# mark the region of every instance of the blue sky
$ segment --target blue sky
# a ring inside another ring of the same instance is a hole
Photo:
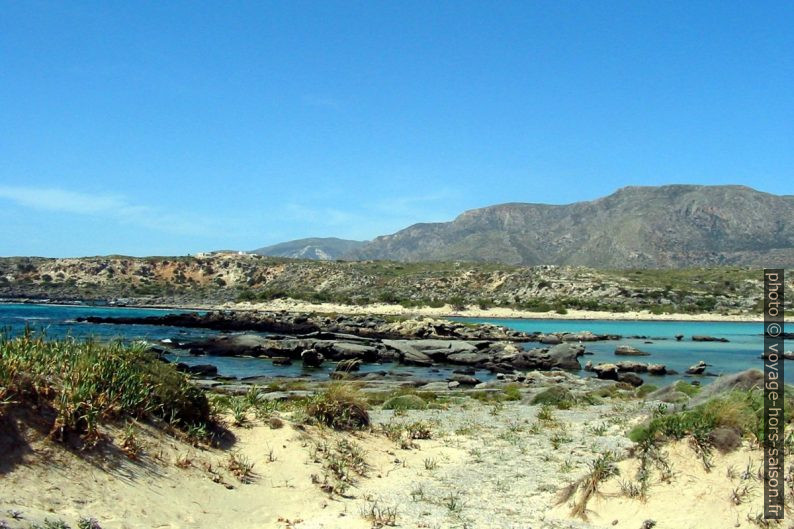
[[[251,248],[300,237],[325,236],[365,239],[397,230],[415,222],[449,220],[466,209],[511,201],[564,203],[595,198],[623,186],[672,183],[745,184],[767,192],[794,193],[794,2],[573,2],[556,0],[547,2],[314,2],[0,2],[0,223],[0,255],[184,254],[212,248]]]

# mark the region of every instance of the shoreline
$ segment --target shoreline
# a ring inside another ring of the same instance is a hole
[[[591,321],[595,320],[616,321],[630,321],[711,322],[760,323],[764,321],[762,315],[741,314],[729,315],[706,313],[693,314],[677,313],[653,314],[646,310],[621,312],[595,311],[568,309],[566,314],[560,314],[555,311],[535,312],[504,307],[494,307],[486,309],[470,306],[463,310],[457,310],[448,304],[442,307],[415,307],[407,308],[397,304],[378,303],[360,306],[335,303],[314,303],[289,299],[278,299],[267,302],[244,302],[201,305],[191,304],[140,304],[119,306],[109,305],[92,305],[84,304],[2,301],[0,305],[46,305],[70,307],[85,307],[102,308],[207,311],[221,310],[243,312],[259,311],[356,315],[388,316],[399,317],[417,316],[443,318],[510,319]]]
[[[308,312],[392,316],[418,316],[448,318],[559,320],[575,320],[661,321],[684,322],[689,321],[712,322],[734,322],[755,323],[764,321],[761,315],[756,316],[747,314],[737,315],[727,315],[703,313],[697,314],[674,313],[657,315],[646,311],[637,311],[617,312],[568,309],[566,314],[560,314],[554,311],[542,312],[535,312],[503,307],[496,307],[485,309],[471,306],[463,310],[456,310],[448,305],[437,308],[426,307],[416,308],[406,308],[400,305],[388,304],[372,304],[364,306],[355,306],[332,303],[314,303],[292,300],[275,300],[262,303],[240,302],[212,306],[211,310],[266,311]]]

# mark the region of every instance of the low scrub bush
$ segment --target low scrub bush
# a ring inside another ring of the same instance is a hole
[[[575,398],[570,391],[560,386],[553,386],[542,391],[534,396],[531,402],[534,405],[552,405],[562,409],[570,408],[575,401]]]
[[[719,428],[733,429],[744,434],[751,434],[759,443],[764,441],[763,410],[763,393],[757,390],[752,391],[734,391],[707,401],[694,408],[670,414],[659,414],[648,423],[634,428],[629,434],[631,440],[638,443],[647,443],[655,440],[680,439],[691,435],[696,439],[706,440],[713,431]],[[790,421],[790,395],[786,395],[786,422]]]
[[[359,429],[369,426],[370,422],[366,400],[356,388],[349,384],[336,382],[331,384],[322,392],[312,398],[307,407],[307,414],[315,419],[320,423],[338,430],[348,430]]]
[[[385,401],[382,406],[384,410],[421,410],[427,408],[427,402],[419,396],[414,394],[406,394],[404,395],[394,396]]]

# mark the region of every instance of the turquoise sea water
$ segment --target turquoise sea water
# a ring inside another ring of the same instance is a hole
[[[61,338],[69,336],[79,339],[91,338],[103,341],[120,339],[124,341],[145,340],[152,342],[168,339],[175,342],[200,338],[220,333],[212,330],[162,326],[101,324],[79,323],[74,320],[79,317],[95,316],[108,317],[141,317],[188,312],[184,310],[110,307],[43,305],[27,304],[0,304],[0,329],[11,335],[17,335],[23,332],[26,326],[51,338]],[[260,376],[279,377],[292,377],[303,376],[326,379],[336,364],[328,361],[319,368],[305,368],[298,362],[290,366],[274,366],[270,360],[263,358],[193,356],[185,353],[177,355],[168,355],[169,359],[190,365],[205,364],[217,365],[220,375],[239,378]],[[453,368],[426,369],[389,363],[385,364],[366,364],[361,367],[362,373],[382,370],[436,380],[447,379]]]
[[[763,350],[763,327],[761,323],[716,322],[635,321],[601,320],[562,320],[470,319],[456,318],[457,321],[464,321],[496,324],[527,332],[574,332],[588,330],[598,334],[617,334],[623,336],[647,336],[648,339],[622,339],[617,341],[591,342],[584,343],[587,351],[593,353],[582,358],[583,364],[590,359],[594,364],[624,360],[634,360],[645,363],[661,363],[679,372],[681,378],[687,368],[701,360],[713,366],[707,370],[718,375],[740,371],[754,367],[763,370],[763,362],[760,356]],[[620,357],[614,355],[615,346],[630,345],[652,354],[640,357]],[[690,339],[694,335],[706,335],[728,339],[729,343],[711,342],[694,342]],[[786,377],[787,381],[794,382],[794,363]],[[661,383],[664,377],[644,376],[650,382],[655,378]],[[680,343],[674,339],[676,334],[683,334],[684,338]],[[704,382],[708,382],[708,377],[702,377]]]
[[[547,332],[588,330],[598,334],[611,334],[648,336],[649,339],[624,339],[617,341],[585,343],[587,351],[594,354],[581,358],[583,364],[590,359],[593,363],[632,360],[665,364],[683,374],[687,367],[702,359],[713,366],[708,370],[716,374],[736,372],[753,367],[764,368],[760,357],[763,347],[762,324],[758,323],[576,320],[462,319],[457,317],[456,321],[484,322],[502,325],[518,330]],[[155,309],[19,304],[0,304],[0,327],[14,334],[22,332],[27,325],[54,338],[70,335],[79,338],[93,337],[100,340],[120,339],[125,340],[147,339],[154,342],[164,339],[179,341],[217,334],[217,331],[172,327],[137,325],[111,325],[76,323],[75,319],[81,316],[151,316],[184,311]],[[255,358],[194,357],[181,355],[178,360],[189,364],[210,363],[217,365],[222,375],[238,377],[261,376],[297,376],[302,375],[325,378],[334,365],[328,362],[322,369],[305,369],[298,363],[292,366],[273,366],[270,360]],[[364,366],[365,371],[385,370],[416,374],[429,379],[444,379],[452,369],[446,368],[434,370],[390,364]],[[632,345],[652,354],[645,357],[617,357],[612,353],[618,344]],[[706,342],[691,342],[691,336],[697,334],[728,338],[728,343]],[[658,384],[668,383],[672,378],[645,376],[646,380]],[[794,384],[794,362],[791,369],[786,370],[785,380]],[[677,333],[685,335],[684,341],[677,342],[674,338]],[[478,376],[485,379],[491,376],[486,372],[479,372]],[[536,347],[540,344],[527,344],[527,348]],[[704,377],[702,381],[706,383],[711,379]]]

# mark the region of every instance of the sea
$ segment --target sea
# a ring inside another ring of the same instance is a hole
[[[692,377],[684,374],[687,368],[701,360],[710,365],[707,372],[713,375],[729,374],[751,368],[763,369],[763,329],[761,323],[687,321],[585,320],[452,318],[456,321],[496,324],[522,331],[544,333],[590,331],[594,333],[643,337],[610,341],[585,343],[587,355],[581,358],[582,365],[589,360],[594,364],[627,360],[664,364],[680,373],[675,376],[642,375],[647,382],[662,386],[678,378],[698,380],[704,385],[713,380],[714,376]],[[9,336],[17,335],[29,328],[50,338],[72,337],[78,339],[165,342],[187,341],[218,334],[220,331],[164,326],[77,323],[76,318],[90,316],[115,317],[128,316],[152,316],[189,312],[183,309],[164,309],[71,305],[29,304],[0,304],[0,333]],[[328,362],[320,368],[305,368],[299,363],[288,366],[274,366],[270,360],[262,358],[195,357],[186,354],[170,355],[171,360],[192,364],[215,364],[221,375],[240,378],[253,377],[296,377],[327,378],[334,365]],[[424,368],[391,364],[369,364],[362,367],[363,371],[388,371],[435,380],[447,379],[454,367]],[[616,357],[614,352],[616,345],[631,345],[651,354],[643,357]],[[705,335],[726,338],[728,342],[692,342],[692,335]],[[784,370],[786,383],[794,383],[794,360],[790,369]],[[493,376],[488,371],[478,371],[476,375],[485,381]],[[685,335],[681,342],[674,339],[677,334]],[[530,342],[525,348],[541,347]],[[593,376],[589,372],[581,371],[581,376]]]

